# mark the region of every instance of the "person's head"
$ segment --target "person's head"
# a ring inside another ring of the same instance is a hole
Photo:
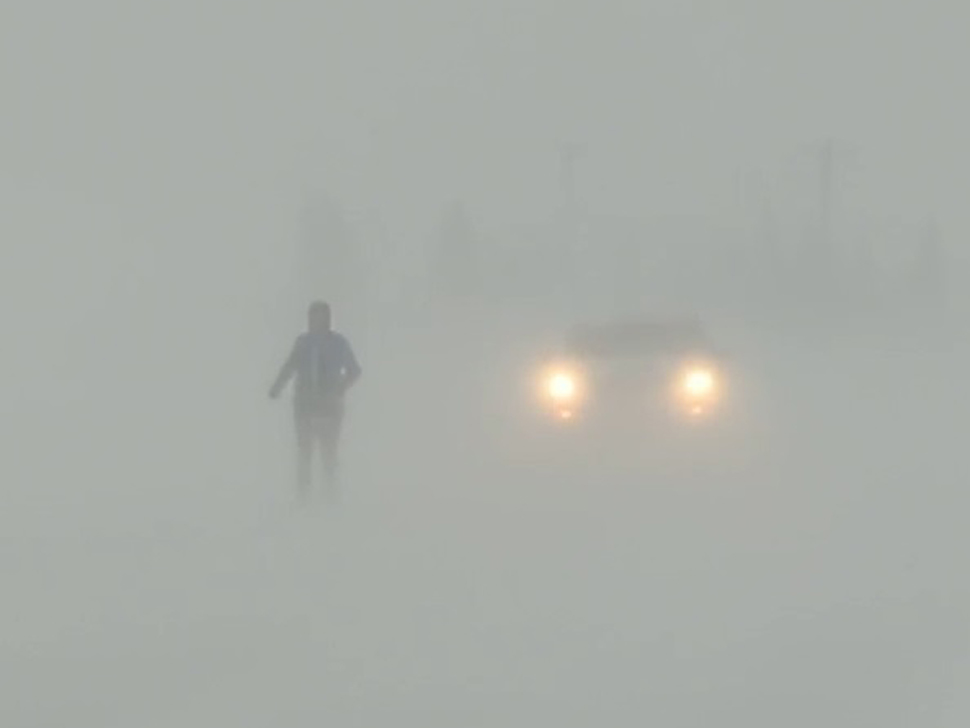
[[[314,302],[309,306],[308,313],[308,326],[311,332],[324,332],[330,330],[332,320],[331,309],[328,303],[319,300]]]

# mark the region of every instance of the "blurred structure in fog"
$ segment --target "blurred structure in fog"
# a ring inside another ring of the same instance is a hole
[[[348,323],[361,322],[367,301],[365,266],[360,244],[340,206],[332,199],[324,195],[314,196],[305,193],[301,214],[301,234],[297,276],[300,301],[304,302],[319,298],[329,301],[334,308],[336,325],[344,329]]]
[[[931,221],[928,225],[913,257],[910,283],[916,306],[936,310],[945,305],[948,299],[946,272],[947,265],[939,228],[935,221]]]
[[[436,239],[433,246],[430,263],[430,287],[438,303],[447,305],[478,298],[482,293],[481,273],[483,262],[479,250],[481,241],[463,201],[452,201],[442,212]]]

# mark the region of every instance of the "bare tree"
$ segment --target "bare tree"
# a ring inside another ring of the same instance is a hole
[[[438,298],[451,301],[465,300],[482,294],[482,266],[480,240],[464,204],[458,200],[448,205],[443,212],[437,237],[432,252],[430,264],[431,284],[434,293]]]
[[[315,199],[308,196],[304,200],[301,216],[301,240],[298,272],[303,300],[322,298],[332,303],[341,318],[347,317],[352,318],[361,308],[364,302],[364,282],[363,260],[355,237],[340,206],[326,195]]]

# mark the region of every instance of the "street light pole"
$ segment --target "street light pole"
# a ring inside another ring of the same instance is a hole
[[[833,284],[835,250],[834,233],[834,220],[838,194],[837,175],[840,170],[840,162],[848,157],[853,148],[849,145],[830,137],[812,150],[818,161],[818,206],[815,230],[809,241],[810,249],[809,261],[816,267],[814,272],[822,277],[824,285]]]
[[[566,287],[564,294],[567,301],[574,300],[579,280],[580,257],[579,244],[579,204],[576,186],[576,171],[577,163],[583,151],[583,146],[575,142],[561,144],[560,151],[560,205],[561,233],[564,238],[561,248],[563,254],[566,273],[562,280]]]

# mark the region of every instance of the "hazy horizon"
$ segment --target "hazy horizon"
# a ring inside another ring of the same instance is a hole
[[[6,2],[0,6],[0,308],[5,336],[0,511],[6,591],[0,605],[0,720],[5,726],[593,726],[963,726],[970,711],[962,690],[967,678],[963,438],[966,288],[970,230],[970,107],[958,93],[970,52],[962,36],[970,10],[953,2],[620,2],[274,2]],[[726,351],[735,401],[717,436],[683,442],[671,431],[619,452],[611,430],[560,442],[541,426],[531,387],[542,348],[581,314],[648,313],[664,305],[700,310]],[[365,376],[350,396],[344,505],[301,508],[294,503],[290,405],[265,395],[314,295],[340,298],[335,317],[358,351]],[[894,262],[936,224],[952,289],[922,302],[890,275],[849,303],[830,295],[797,259],[774,278],[758,242],[772,230],[785,247],[802,246],[819,211],[819,144],[837,140],[836,244]],[[571,279],[561,241],[561,150],[579,144],[575,181],[580,210],[598,225],[586,246],[636,242],[650,267],[607,252]],[[435,268],[443,212],[455,201],[465,204],[480,238],[486,294]],[[363,262],[361,295],[335,290],[351,276],[301,264],[308,206],[327,201],[332,209],[319,245],[355,244]],[[800,292],[813,320],[785,308]]]

